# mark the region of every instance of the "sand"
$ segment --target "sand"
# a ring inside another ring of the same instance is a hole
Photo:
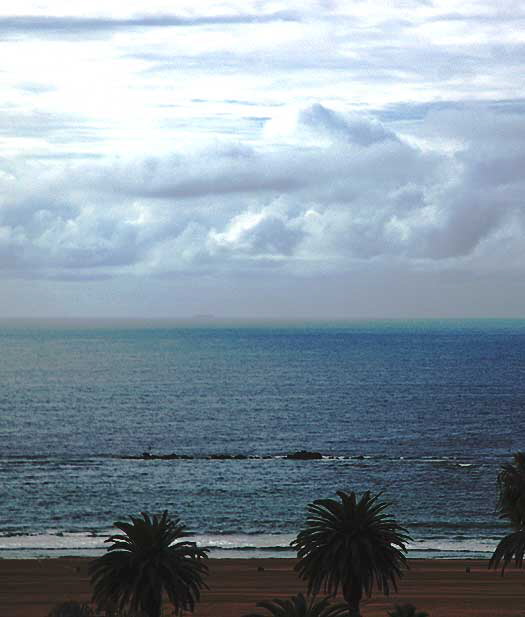
[[[385,598],[377,593],[362,605],[362,617],[384,617],[395,602],[411,602],[434,617],[525,617],[525,572],[510,567],[503,578],[497,572],[487,570],[487,561],[435,560],[412,560],[410,571],[404,576],[398,593]],[[90,559],[62,558],[35,560],[0,560],[0,617],[46,617],[54,604],[71,599],[88,603],[90,599],[90,589],[87,568]],[[256,601],[278,597],[286,597],[305,589],[293,571],[293,561],[286,559],[227,559],[221,560],[209,560],[210,574],[208,581],[211,590],[204,593],[195,613],[195,617],[239,617],[254,610]],[[165,615],[171,615],[171,611],[166,610]]]

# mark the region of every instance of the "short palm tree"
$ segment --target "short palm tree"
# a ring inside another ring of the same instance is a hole
[[[163,592],[167,595],[176,612],[187,610],[193,611],[195,604],[200,599],[200,590],[205,586],[204,577],[209,572],[203,560],[207,557],[206,550],[198,548],[194,542],[177,541],[188,535],[184,526],[178,518],[170,519],[166,511],[161,516],[142,513],[142,517],[130,517],[131,523],[118,521],[113,524],[124,533],[110,536],[105,542],[111,543],[107,553],[90,564],[91,581],[93,588],[93,601],[101,608],[144,615],[148,617],[160,617]]]
[[[340,501],[333,499],[321,499],[309,504],[306,524],[291,545],[297,549],[299,560],[295,568],[303,579],[308,580],[308,593],[317,594],[322,587],[325,592],[336,595],[340,587],[348,605],[350,617],[360,617],[359,607],[363,592],[370,597],[374,583],[378,589],[388,595],[390,588],[397,589],[397,580],[402,574],[402,569],[407,567],[406,558],[406,543],[410,538],[405,529],[398,525],[394,518],[384,512],[389,504],[379,500],[380,495],[373,496],[367,491],[359,500],[354,492],[337,491]]]
[[[397,604],[394,606],[394,610],[387,613],[388,617],[429,617],[429,613],[422,611],[418,611],[414,605],[410,604],[406,604],[402,605]]]
[[[55,606],[48,615],[48,617],[95,617],[95,614],[92,608],[87,604],[80,603],[73,601],[68,601]]]
[[[502,562],[502,576],[506,567],[514,558],[517,567],[522,568],[525,555],[525,452],[517,452],[514,456],[514,463],[507,463],[503,465],[498,476],[498,497],[497,508],[500,518],[507,519],[513,528],[513,532],[502,539],[497,546],[489,562],[489,567],[498,568]]]
[[[348,613],[348,605],[339,603],[331,605],[329,597],[318,600],[311,597],[307,600],[301,592],[299,594],[288,599],[275,599],[271,601],[262,601],[255,605],[268,611],[269,615],[253,613],[244,617],[345,617]]]

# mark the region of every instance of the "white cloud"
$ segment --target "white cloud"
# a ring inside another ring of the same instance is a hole
[[[111,276],[170,272],[231,272],[272,268],[293,273],[301,262],[303,269],[347,269],[366,260],[402,260],[411,268],[425,263],[468,263],[470,268],[485,267],[484,247],[501,234],[516,243],[522,239],[525,184],[521,171],[525,160],[524,142],[517,138],[510,145],[505,137],[514,121],[519,136],[520,115],[486,111],[478,115],[481,135],[475,129],[476,119],[458,123],[456,134],[465,145],[457,154],[423,151],[410,145],[375,120],[344,115],[317,104],[296,112],[293,131],[277,150],[272,143],[254,148],[235,144],[167,156],[93,163],[23,163],[13,171],[8,165],[1,179],[3,199],[0,208],[0,245],[3,271],[24,276],[85,277],[87,272]],[[454,127],[454,115],[443,111],[443,119],[432,113],[427,121],[433,131],[440,121]]]
[[[461,272],[461,280],[498,273],[499,280],[512,282],[523,267],[525,131],[522,65],[525,61],[524,12],[512,2],[401,0],[375,3],[320,0],[307,4],[298,1],[212,0],[172,3],[163,0],[123,2],[43,2],[7,0],[0,10],[0,53],[10,61],[4,64],[0,129],[0,280],[54,281],[65,298],[67,285],[95,280],[126,287],[176,276],[214,279],[213,290],[235,277],[254,277],[285,290],[304,276],[365,276],[375,271],[384,286],[386,273],[395,267],[398,277],[408,280],[412,274]]]

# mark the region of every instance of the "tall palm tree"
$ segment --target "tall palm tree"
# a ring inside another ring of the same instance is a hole
[[[275,599],[271,601],[262,601],[255,605],[268,611],[271,617],[345,617],[348,613],[348,605],[339,603],[331,605],[329,597],[318,600],[312,597],[307,600],[301,592],[299,594],[288,599]],[[269,617],[268,615],[253,613],[244,617]]]
[[[511,524],[513,532],[502,539],[496,548],[488,566],[498,568],[502,562],[502,576],[507,565],[514,559],[517,567],[522,568],[525,555],[525,452],[516,452],[514,456],[514,462],[503,464],[498,475],[498,497],[497,508],[500,518],[507,519]]]
[[[514,463],[506,463],[502,465],[500,473],[498,475],[498,495],[497,510],[501,518],[505,518],[509,520],[515,530],[525,527],[525,452],[518,452],[514,454]]]
[[[337,491],[340,501],[333,499],[321,499],[309,504],[306,524],[291,545],[297,549],[299,561],[295,567],[301,577],[308,581],[308,593],[317,594],[322,587],[325,592],[336,595],[340,587],[348,605],[350,617],[360,617],[359,607],[363,592],[370,597],[374,583],[378,589],[388,595],[391,588],[397,589],[397,580],[402,574],[402,569],[406,567],[406,543],[410,538],[405,529],[398,525],[394,518],[384,512],[389,504],[379,500],[380,495],[373,496],[368,491],[358,500],[355,492]]]
[[[498,544],[489,562],[489,568],[494,567],[496,570],[502,562],[502,569],[501,573],[503,576],[506,566],[513,561],[512,560],[514,557],[516,567],[522,568],[525,555],[525,529],[506,535]]]
[[[93,600],[99,607],[153,617],[160,617],[163,592],[167,595],[176,612],[187,610],[193,611],[195,604],[200,599],[200,590],[206,586],[203,578],[209,571],[203,560],[207,557],[206,550],[198,548],[194,542],[176,541],[188,535],[184,526],[178,518],[170,519],[166,510],[161,516],[142,513],[142,517],[130,517],[131,523],[118,521],[113,524],[124,533],[110,536],[105,542],[111,543],[107,553],[94,561],[89,567],[93,589]]]

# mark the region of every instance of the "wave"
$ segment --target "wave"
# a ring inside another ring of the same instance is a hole
[[[87,548],[91,549],[106,548],[104,541],[114,532],[108,529],[107,533],[79,532],[55,532],[27,534],[19,533],[8,533],[0,536],[0,550],[27,549],[60,549],[64,548],[77,549]],[[274,534],[238,533],[236,534],[199,534],[191,535],[188,539],[205,548],[226,550],[233,549],[283,549],[288,548],[291,541],[295,538],[295,534]]]
[[[481,521],[473,522],[463,522],[459,521],[455,522],[445,521],[420,521],[408,523],[405,526],[409,529],[423,529],[438,530],[442,529],[478,531],[483,530],[498,531],[508,529],[509,527],[508,523],[498,520],[491,522],[485,522]]]
[[[50,532],[39,534],[40,533],[30,534],[13,533],[4,535],[0,535],[0,550],[21,549],[36,549],[43,548],[47,549],[60,548],[104,548],[104,540],[111,534],[103,535],[97,535],[92,533],[80,532]]]
[[[32,464],[70,466],[97,465],[109,460],[138,461],[183,461],[230,461],[235,462],[254,461],[285,461],[290,462],[297,461],[301,462],[346,461],[358,464],[390,463],[395,464],[411,463],[428,464],[439,466],[451,466],[461,468],[470,468],[488,464],[499,464],[492,459],[470,460],[463,457],[449,456],[389,456],[381,454],[322,453],[317,451],[297,451],[299,452],[259,454],[233,453],[155,453],[131,454],[109,453],[86,456],[76,456],[68,454],[45,455],[41,454],[30,455],[2,454],[0,458],[0,464],[9,465]]]
[[[495,549],[498,541],[495,539],[451,539],[439,538],[437,539],[423,539],[414,541],[408,545],[408,552],[409,558],[413,552],[436,553],[447,555],[467,554],[471,553],[477,555],[490,556]]]
[[[246,534],[208,534],[196,535],[191,538],[199,545],[211,549],[219,549],[223,550],[236,549],[286,549],[290,550],[290,542],[295,539],[296,534]]]
[[[0,536],[0,554],[20,554],[24,556],[38,556],[48,554],[77,554],[94,555],[101,554],[107,548],[104,542],[111,532],[97,534],[81,532],[70,533],[12,534]],[[242,533],[230,534],[198,534],[191,537],[200,547],[209,549],[211,555],[216,557],[251,556],[296,556],[290,546],[290,542],[295,538],[295,534],[246,534]],[[437,556],[458,556],[468,554],[483,556],[489,556],[494,550],[498,540],[494,538],[460,538],[433,537],[424,539],[417,539],[408,544],[408,555],[416,557],[431,553]]]

